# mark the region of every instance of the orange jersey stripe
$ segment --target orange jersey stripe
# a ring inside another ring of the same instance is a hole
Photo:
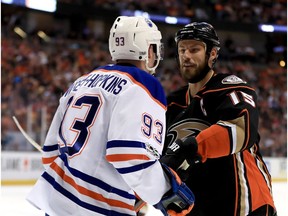
[[[109,162],[111,162],[123,161],[139,159],[142,160],[149,160],[149,157],[145,156],[147,155],[139,154],[115,154],[113,155],[107,155],[106,158]]]
[[[111,206],[117,207],[124,208],[134,211],[134,206],[129,205],[123,202],[117,200],[105,198],[104,196],[100,194],[87,189],[82,186],[78,185],[72,178],[65,174],[64,170],[55,163],[54,162],[51,166],[51,167],[62,179],[73,187],[80,193],[87,196],[92,198],[93,199],[104,202]]]
[[[55,157],[46,158],[42,157],[42,163],[45,164],[49,164],[53,162],[58,156],[53,156]]]
[[[205,162],[207,158],[217,158],[223,156],[229,155],[230,151],[230,143],[229,134],[228,130],[224,127],[217,125],[212,125],[212,126],[202,131],[197,135],[196,139],[198,143],[198,152],[202,157],[202,162]]]
[[[271,188],[270,175],[267,173],[263,173],[259,172],[259,168],[256,166],[261,166],[261,170],[267,171],[265,169],[266,167],[263,162],[262,160],[258,160],[258,165],[255,162],[255,158],[247,151],[249,150],[245,150],[243,153],[244,157],[243,155],[244,164],[248,164],[246,166],[246,174],[250,191],[253,196],[251,196],[252,200],[251,199],[252,205],[252,212],[263,205],[268,204],[274,207],[274,203],[271,196],[272,190],[271,192],[268,186],[267,188],[267,183]]]

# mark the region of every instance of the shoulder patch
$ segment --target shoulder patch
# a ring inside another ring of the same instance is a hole
[[[246,84],[247,82],[238,77],[234,75],[231,75],[226,77],[222,80],[222,84],[238,84],[242,83]]]

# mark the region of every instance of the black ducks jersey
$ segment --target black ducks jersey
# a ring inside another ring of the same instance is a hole
[[[199,211],[206,216],[216,215],[227,216],[243,216],[266,204],[274,207],[273,200],[271,194],[271,178],[266,166],[259,151],[258,117],[257,97],[254,89],[250,87],[247,83],[235,75],[221,74],[215,74],[201,90],[193,97],[189,94],[188,85],[182,88],[167,97],[168,109],[166,114],[167,128],[167,133],[165,143],[165,148],[177,139],[183,139],[190,136],[195,136],[198,143],[198,152],[202,158],[202,163],[192,166],[189,170],[189,177],[186,183],[194,193],[196,201],[195,206],[190,215],[199,215],[195,212]]]

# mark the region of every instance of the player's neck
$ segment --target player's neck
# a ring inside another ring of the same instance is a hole
[[[135,60],[117,60],[116,64],[117,63],[119,65],[129,65],[137,67],[142,69],[143,65],[142,66],[141,61]]]
[[[210,70],[202,80],[196,83],[189,83],[189,92],[192,97],[194,97],[197,93],[198,92],[202,89],[211,78],[214,74],[214,71],[212,70]]]

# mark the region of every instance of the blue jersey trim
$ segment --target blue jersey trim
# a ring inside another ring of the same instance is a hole
[[[150,93],[150,94],[164,106],[166,107],[167,105],[165,93],[163,88],[159,80],[146,72],[134,66],[113,65],[107,65],[102,67],[96,68],[96,70],[100,69],[109,70],[114,70],[129,74],[131,76],[138,82],[142,84]]]
[[[66,155],[62,154],[61,153],[60,157],[63,161],[66,167],[72,175],[80,179],[98,187],[110,193],[114,193],[125,198],[130,199],[135,199],[135,196],[127,192],[116,188],[96,178],[86,174],[80,171],[69,166]]]
[[[64,188],[58,183],[55,180],[55,179],[46,172],[42,174],[42,177],[48,182],[59,192],[78,205],[91,211],[100,213],[104,215],[123,216],[131,216],[130,214],[126,214],[115,211],[105,209],[91,204],[85,202],[81,200],[70,192]]]
[[[108,141],[107,143],[107,147],[105,148],[109,149],[107,148],[123,147],[141,148],[146,148],[144,143],[142,142],[126,140],[114,140],[112,141]]]
[[[157,161],[151,161],[144,163],[130,167],[122,168],[118,168],[117,171],[122,174],[124,174],[134,172],[145,169],[148,167],[149,167],[155,163]]]
[[[53,144],[55,145],[47,146],[43,146],[43,150],[44,152],[48,152],[58,150],[59,145],[57,144]]]

